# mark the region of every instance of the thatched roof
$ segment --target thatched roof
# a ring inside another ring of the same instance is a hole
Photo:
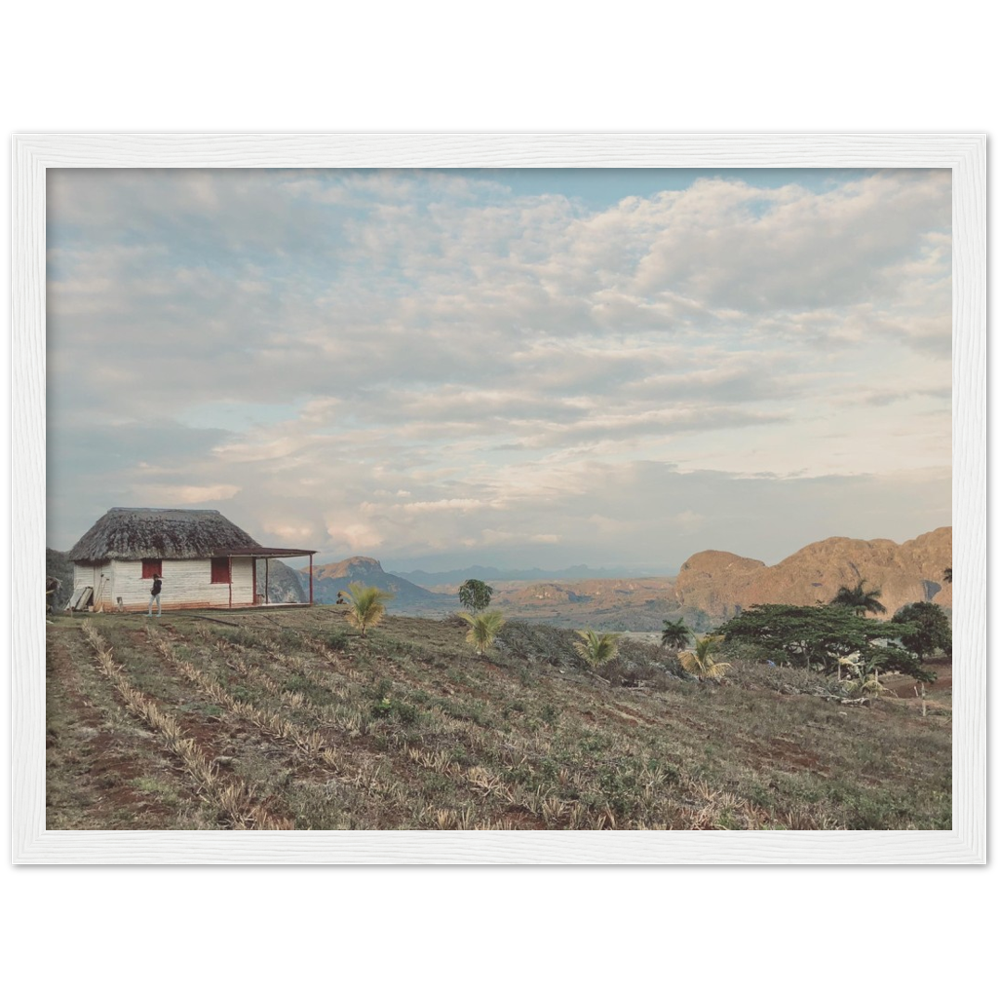
[[[215,510],[192,510],[133,508],[112,508],[78,541],[68,554],[68,559],[74,562],[97,563],[109,560],[170,559],[206,558],[231,554],[236,548],[245,551],[261,548],[252,537]]]

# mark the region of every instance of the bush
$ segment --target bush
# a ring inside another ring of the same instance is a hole
[[[372,718],[386,718],[393,717],[403,724],[408,725],[415,723],[419,717],[419,712],[415,707],[404,702],[393,701],[389,696],[385,696],[371,705],[370,714]]]
[[[393,705],[389,697],[385,696],[372,705],[370,713],[373,718],[386,718],[393,712]]]
[[[683,673],[678,663],[675,671],[668,670],[661,664],[649,661],[645,662],[638,662],[632,659],[619,658],[601,666],[594,672],[606,680],[614,687],[646,687],[658,690],[665,690],[670,683]]]
[[[419,716],[419,712],[415,707],[404,702],[395,704],[394,709],[397,719],[406,726],[415,723]]]
[[[541,719],[547,724],[551,725],[557,720],[561,712],[552,705],[547,703],[542,708],[540,712]]]
[[[337,652],[345,652],[349,649],[350,641],[350,637],[348,633],[338,630],[327,637],[326,642],[327,647],[332,651]]]

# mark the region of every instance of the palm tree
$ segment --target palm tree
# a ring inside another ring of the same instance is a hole
[[[661,637],[661,646],[676,649],[683,649],[688,643],[693,634],[691,629],[684,624],[683,616],[675,622],[664,619],[664,626]]]
[[[386,610],[384,602],[393,599],[394,594],[382,591],[377,586],[366,586],[358,581],[349,585],[349,592],[346,596],[349,606],[347,613],[348,620],[354,625],[360,629],[362,637],[366,637],[367,628],[376,626],[384,615]]]
[[[618,654],[618,642],[619,634],[611,633],[597,633],[590,629],[576,632],[584,641],[573,643],[575,649],[591,668],[596,669],[615,658]]]
[[[707,677],[711,678],[723,676],[730,663],[717,661],[712,654],[716,646],[723,641],[721,636],[711,635],[696,641],[694,650],[686,650],[679,653],[678,657],[684,670],[699,677]]]
[[[470,625],[470,629],[466,636],[466,641],[476,647],[478,655],[482,655],[488,647],[494,643],[505,622],[500,611],[485,611],[475,616],[467,612],[460,612],[459,616]]]
[[[833,599],[828,603],[832,606],[842,606],[852,609],[857,617],[864,617],[869,612],[876,614],[885,614],[887,609],[878,599],[881,595],[881,588],[876,588],[869,591],[864,590],[865,580],[861,579],[852,589],[843,584]]]

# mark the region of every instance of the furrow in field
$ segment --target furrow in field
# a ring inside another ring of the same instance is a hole
[[[165,711],[130,683],[126,676],[124,667],[114,659],[111,649],[95,627],[86,621],[81,627],[95,654],[98,668],[111,683],[128,709],[158,733],[166,749],[179,759],[204,796],[211,800],[228,819],[234,829],[254,829],[275,830],[291,828],[289,822],[274,815],[257,799],[252,789],[241,781],[221,777],[217,767],[201,750],[195,740],[187,736],[175,716]]]

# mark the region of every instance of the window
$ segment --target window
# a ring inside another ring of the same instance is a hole
[[[211,583],[229,584],[231,582],[230,567],[230,562],[228,557],[213,557],[211,560]]]
[[[162,560],[158,559],[142,559],[142,579],[151,579],[155,574],[162,576]]]

